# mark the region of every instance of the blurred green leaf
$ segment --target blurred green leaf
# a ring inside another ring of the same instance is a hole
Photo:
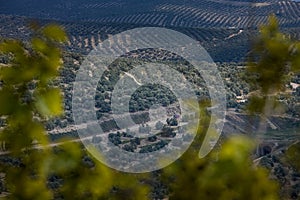
[[[53,40],[57,42],[65,42],[67,40],[67,36],[65,32],[61,29],[62,28],[57,26],[57,25],[49,25],[45,27],[42,30],[42,32],[48,39]]]
[[[179,161],[164,169],[164,179],[169,182],[173,179],[171,186],[172,190],[170,197],[170,199],[176,199],[180,200],[185,199],[212,199],[216,200],[231,199],[243,199],[254,200],[258,199],[265,200],[274,200],[279,199],[277,194],[278,188],[277,184],[268,178],[268,172],[262,168],[253,166],[252,162],[249,157],[255,145],[249,138],[237,136],[239,137],[232,137],[223,144],[219,153],[217,152],[210,154],[207,158],[200,160],[191,155],[196,155],[190,152],[186,154]]]
[[[4,88],[0,89],[0,115],[7,115],[12,114],[17,107],[18,105],[17,99],[15,95],[14,95],[12,90],[8,88]]]
[[[40,52],[45,52],[48,48],[48,47],[47,43],[43,40],[39,38],[33,38],[32,41],[32,46],[35,51]]]
[[[288,162],[292,164],[292,166],[294,166],[299,172],[300,170],[300,142],[298,142],[293,144],[287,149],[287,150],[285,154],[286,154],[286,158]]]
[[[36,106],[40,113],[44,116],[57,116],[62,114],[62,100],[61,96],[60,91],[59,89],[51,89],[44,92],[37,97]]]

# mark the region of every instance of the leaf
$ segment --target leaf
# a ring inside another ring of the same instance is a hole
[[[0,52],[8,54],[6,53],[24,53],[24,50],[19,41],[12,40],[8,40],[0,44]]]
[[[220,159],[229,159],[233,160],[237,162],[244,162],[248,159],[248,155],[250,154],[252,149],[255,147],[253,142],[248,138],[243,136],[236,136],[234,137],[229,139],[222,147],[222,151],[220,154]]]
[[[60,27],[56,25],[52,24],[53,25],[49,25],[43,28],[42,32],[44,35],[46,37],[51,40],[53,40],[57,42],[63,42],[67,41],[67,36],[63,29]]]
[[[0,115],[8,115],[12,113],[16,108],[17,102],[15,96],[14,96],[12,91],[8,89],[3,89],[1,90],[0,91]]]
[[[35,51],[43,52],[48,48],[47,44],[42,39],[38,38],[33,38],[32,41],[32,45],[33,49],[37,50]]]
[[[48,143],[48,138],[45,132],[44,128],[40,123],[31,121],[31,122],[27,124],[26,128],[28,133],[30,133],[31,138],[40,144],[45,145],[49,144]]]
[[[52,159],[53,159],[50,164],[51,168],[52,171],[59,174],[63,174],[69,172],[67,171],[72,171],[76,169],[81,163],[80,162],[82,155],[82,153],[79,145],[75,143],[72,143],[66,140],[62,141],[63,145],[57,147],[56,152],[53,156]]]
[[[260,96],[251,96],[249,100],[249,105],[248,103],[247,109],[250,113],[251,114],[262,114],[264,110],[266,99]]]
[[[299,170],[300,170],[300,142],[299,142],[292,144],[287,150],[285,154],[286,154],[286,158],[288,162],[292,164],[293,166]]]
[[[42,114],[45,117],[49,117],[58,116],[62,114],[62,98],[60,92],[60,90],[56,88],[57,89],[52,89],[48,90],[44,93],[37,97],[37,98],[36,106],[41,115]]]

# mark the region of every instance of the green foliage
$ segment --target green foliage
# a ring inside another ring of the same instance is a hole
[[[298,142],[290,146],[286,152],[286,157],[285,159],[294,167],[300,172],[300,143]]]
[[[58,45],[57,40],[48,36],[50,33],[47,26],[37,31],[29,46],[19,41],[11,40],[7,40],[0,44],[0,52],[5,55],[10,59],[8,65],[2,65],[0,69],[0,79],[3,83],[0,89],[0,100],[1,104],[0,113],[5,120],[6,124],[1,131],[0,136],[0,141],[5,143],[12,160],[17,160],[20,164],[12,164],[9,162],[1,162],[0,169],[5,175],[5,181],[7,189],[10,193],[9,198],[14,199],[51,199],[52,195],[46,184],[49,170],[47,163],[51,155],[48,149],[38,150],[32,148],[38,148],[37,144],[42,145],[48,145],[48,139],[42,123],[48,117],[61,115],[62,111],[60,90],[54,87],[49,83],[58,75],[58,68],[62,65],[61,58],[61,54]],[[65,34],[62,29],[56,26],[56,30],[60,29],[60,36],[66,38]],[[60,41],[64,43],[65,39]]]
[[[209,114],[205,111],[210,102],[204,102],[200,104],[200,125],[198,129],[198,137],[189,150],[177,161],[163,171],[163,180],[170,184],[171,192],[170,199],[229,199],[245,199],[254,200],[258,199],[267,200],[274,200],[279,199],[277,193],[278,189],[277,185],[274,181],[269,180],[268,173],[265,169],[253,165],[250,155],[253,151],[255,144],[250,138],[239,136],[232,137],[222,144],[219,150],[213,152],[203,159],[199,159],[198,155],[199,145],[201,145],[201,138],[207,130],[207,125],[210,119]]]
[[[248,138],[241,137],[237,137],[229,140],[222,146],[222,150],[217,154],[212,154],[204,160],[192,158],[197,155],[187,155],[174,166],[166,170],[168,175],[174,179],[172,187],[172,194],[170,199],[242,199],[258,199],[273,200],[278,199],[277,192],[278,187],[275,182],[269,180],[267,171],[259,167],[254,167],[249,158],[253,145]]]
[[[263,122],[266,124],[266,117],[276,114],[284,113],[284,106],[279,99],[289,97],[290,93],[286,91],[287,87],[291,81],[292,76],[299,74],[300,70],[300,42],[292,40],[289,36],[280,32],[278,22],[273,14],[269,19],[269,23],[260,28],[260,34],[255,43],[252,51],[248,69],[249,82],[255,91],[252,94],[249,100],[248,109],[251,113],[259,114],[263,116],[261,123],[261,127],[263,127]],[[289,147],[281,160],[287,161],[288,165],[291,165],[298,170],[300,170],[299,161],[299,156],[300,152],[299,143],[295,143]],[[281,192],[282,197],[287,194],[282,193],[289,193],[287,188],[281,188],[285,192]],[[288,185],[278,178],[283,186]],[[277,174],[280,168],[278,168],[272,172]],[[295,97],[291,97],[288,101],[294,101]],[[294,106],[293,112],[297,112],[295,108]],[[291,196],[297,196],[297,192],[294,194]]]
[[[249,78],[249,82],[252,86],[258,92],[251,97],[248,109],[253,113],[259,113],[267,115],[275,108],[279,105],[274,97],[280,93],[286,91],[286,85],[291,81],[291,75],[300,71],[300,42],[291,40],[289,36],[280,32],[278,22],[275,16],[271,14],[268,24],[261,27],[259,37],[256,39],[251,52],[248,65]]]
[[[0,69],[0,79],[3,83],[0,89],[0,100],[1,104],[0,113],[6,120],[6,125],[1,133],[1,140],[9,144],[9,151],[19,153],[25,149],[31,148],[34,140],[45,145],[47,138],[41,123],[44,120],[48,117],[61,115],[62,111],[60,90],[54,87],[49,83],[58,75],[58,69],[62,64],[60,51],[58,47],[58,43],[53,39],[45,34],[47,32],[48,27],[44,27],[38,31],[32,40],[30,46],[26,45],[19,41],[11,40],[7,40],[0,44],[0,52],[10,58],[8,65],[2,65]],[[60,34],[66,38],[66,36],[62,29]]]
[[[51,116],[57,116],[61,114],[61,107],[62,103],[61,99],[60,90],[58,89],[52,89],[45,92],[41,92],[36,101],[36,106],[38,110],[44,117]]]
[[[63,141],[59,143],[50,144],[43,123],[49,119],[62,115],[62,99],[60,89],[54,86],[54,81],[58,74],[58,69],[62,66],[60,43],[65,42],[67,38],[65,33],[59,26],[49,25],[42,28],[34,27],[34,36],[29,44],[13,40],[7,40],[0,44],[0,52],[9,58],[8,65],[4,64],[0,65],[0,78],[1,82],[0,93],[0,117],[5,120],[5,125],[0,131],[0,141],[6,144],[6,154],[0,158],[0,172],[5,174],[4,185],[8,193],[7,198],[12,199],[52,199],[58,197],[66,199],[119,199],[126,194],[129,199],[147,199],[148,186],[139,184],[140,178],[117,173],[92,159],[77,142]],[[116,192],[112,192],[113,186],[121,188]],[[61,182],[49,181],[54,177]]]

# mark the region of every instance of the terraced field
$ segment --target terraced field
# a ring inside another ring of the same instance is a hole
[[[38,4],[33,0],[25,0],[21,2],[17,0],[1,2],[0,7],[0,21],[2,25],[0,29],[0,36],[5,37],[13,37],[21,39],[25,39],[29,35],[26,29],[27,19],[38,19],[44,23],[55,20],[54,21],[64,26],[69,34],[69,50],[87,54],[104,40],[113,35],[132,28],[150,26],[156,26],[170,28],[174,30],[182,32],[195,39],[204,47],[216,62],[243,62],[250,46],[251,38],[255,33],[259,25],[265,23],[270,13],[276,14],[282,27],[295,38],[299,38],[300,14],[300,2],[289,0],[200,0],[187,0],[183,1],[175,0],[104,0],[100,1],[92,0],[70,0],[66,1],[60,0],[49,1],[45,0],[41,0]]]
[[[226,28],[193,28],[171,27],[166,27],[183,33],[200,42],[200,43],[208,52],[216,62],[229,62],[233,61],[238,62],[243,62],[249,47],[249,37],[254,35],[255,30],[232,29]],[[67,47],[68,50],[74,52],[78,52],[86,55],[100,43],[112,35],[131,29],[139,27],[143,27],[142,25],[110,23],[102,24],[104,23],[72,22],[68,22],[54,21],[54,22],[63,26],[66,30],[69,36],[69,41]],[[30,18],[5,15],[0,15],[0,22],[2,26],[0,29],[0,38],[13,38],[20,39],[24,41],[28,39],[31,31],[28,28],[28,23],[33,20]],[[53,21],[54,20],[39,20],[40,24],[45,24]],[[296,28],[294,33],[297,33]]]
[[[190,0],[181,1],[177,0],[152,0],[148,1],[134,0],[115,0],[111,1],[105,0],[100,2],[95,0],[89,0],[85,1],[81,0],[66,1],[60,0],[51,1],[41,0],[38,5],[35,0],[26,0],[21,3],[17,0],[10,0],[12,1],[1,2],[0,9],[0,14],[7,14],[18,15],[36,18],[49,19],[53,19],[63,21],[90,22],[95,23],[108,23],[129,24],[159,26],[190,27],[194,27],[239,28],[245,28],[254,27],[266,21],[269,14],[273,13],[277,15],[281,24],[287,27],[295,26],[299,25],[300,15],[300,2],[289,0],[256,0],[252,1],[248,0],[200,0],[202,1]]]

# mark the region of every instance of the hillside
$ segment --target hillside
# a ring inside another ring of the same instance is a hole
[[[300,39],[300,2],[289,0],[199,0],[88,0],[38,0],[13,0],[0,2],[0,41],[5,38],[14,38],[26,42],[30,37],[29,23],[33,21],[42,25],[54,22],[64,27],[70,39],[64,47],[64,66],[60,71],[60,76],[56,84],[63,90],[65,115],[45,123],[50,139],[54,143],[65,136],[78,139],[77,127],[90,128],[88,123],[75,126],[72,111],[73,85],[77,72],[85,57],[89,53],[99,44],[111,36],[118,33],[135,28],[148,26],[163,27],[183,33],[196,40],[205,48],[217,65],[225,85],[227,98],[227,110],[222,137],[229,137],[233,134],[245,134],[250,135],[259,141],[257,151],[253,153],[254,162],[265,166],[271,170],[271,176],[279,180],[282,187],[282,193],[291,196],[293,192],[296,197],[300,196],[300,175],[289,165],[280,160],[287,148],[299,140],[300,120],[299,116],[300,104],[300,88],[290,88],[290,99],[284,97],[280,100],[284,103],[286,114],[278,114],[267,118],[263,128],[266,133],[260,134],[262,129],[259,116],[250,116],[243,111],[250,89],[245,80],[245,62],[253,40],[258,33],[258,26],[266,22],[269,14],[274,13],[278,18],[283,31],[296,39]],[[111,95],[115,82],[134,65],[146,62],[165,63],[182,67],[181,73],[198,88],[197,95],[199,99],[208,97],[207,88],[201,76],[194,72],[192,67],[180,57],[170,52],[159,50],[148,49],[135,52],[138,58],[130,60],[130,53],[113,62],[98,84],[95,99],[95,111],[98,122],[113,143],[129,152],[151,152],[163,147],[177,135],[182,133],[179,125],[167,130],[169,134],[160,133],[154,137],[150,137],[139,140],[129,137],[127,133],[133,130],[137,130],[141,133],[148,133],[149,111],[157,94],[164,93],[160,96],[159,103],[171,107],[168,117],[174,115],[176,100],[170,91],[159,87],[143,88],[137,91],[130,102],[130,115],[138,125],[126,130],[119,130],[111,114]],[[294,76],[293,84],[300,85],[300,76]],[[99,139],[97,135],[86,138],[94,143]],[[0,63],[8,61],[5,57],[0,57]],[[239,102],[237,97],[243,97],[244,102]],[[0,125],[5,123],[0,119]]]
[[[42,19],[51,19],[63,21],[89,22],[100,23],[137,24],[151,26],[167,26],[197,28],[244,28],[255,27],[265,22],[269,13],[275,13],[279,20],[281,25],[287,27],[292,27],[299,26],[300,15],[299,2],[288,0],[256,0],[252,1],[242,0],[187,0],[183,1],[175,0],[111,0],[104,0],[100,1],[94,0],[55,0],[51,1],[43,0],[38,1],[34,0],[25,0],[23,1],[15,0],[1,2],[0,9],[0,13],[23,16]]]

